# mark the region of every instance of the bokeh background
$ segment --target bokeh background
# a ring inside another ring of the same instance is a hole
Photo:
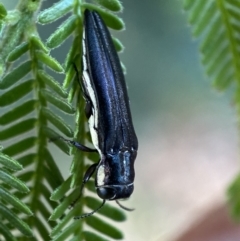
[[[134,212],[128,214],[128,221],[119,225],[125,233],[125,241],[171,241],[180,235],[212,208],[223,204],[226,199],[226,188],[239,170],[238,137],[235,110],[232,101],[233,94],[230,90],[224,93],[220,93],[211,88],[211,81],[205,76],[203,68],[200,63],[198,48],[199,42],[191,38],[191,30],[187,23],[187,15],[182,9],[182,1],[170,0],[132,1],[122,0],[124,11],[121,15],[126,24],[126,31],[113,34],[119,38],[125,46],[125,51],[119,56],[127,69],[126,81],[128,86],[134,123],[139,140],[139,153],[135,164],[136,172],[135,192],[130,199],[123,205],[136,208]],[[69,174],[70,158],[64,157],[60,151],[56,149],[56,157],[66,178]],[[54,50],[53,53],[60,62],[64,62],[64,57],[72,40],[68,40],[64,45],[64,50]],[[49,28],[38,26],[44,41],[59,24],[52,24]],[[16,1],[2,0],[9,10],[14,8]],[[44,1],[44,7],[50,6],[56,1]]]

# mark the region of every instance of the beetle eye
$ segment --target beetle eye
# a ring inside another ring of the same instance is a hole
[[[101,188],[97,188],[97,193],[100,198],[105,199],[113,199],[116,195],[115,189],[108,187],[99,187]]]

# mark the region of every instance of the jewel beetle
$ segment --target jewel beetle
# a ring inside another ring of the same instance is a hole
[[[95,182],[96,191],[98,195],[103,201],[100,207],[91,212],[75,218],[80,219],[91,215],[98,210],[104,205],[106,200],[115,200],[119,206],[127,210],[131,210],[121,205],[118,200],[129,198],[135,188],[133,184],[135,175],[134,164],[137,154],[138,146],[138,142],[133,125],[126,85],[123,73],[118,55],[116,51],[109,31],[101,17],[96,11],[85,10],[84,15],[84,23],[82,43],[82,79],[80,80],[83,91],[84,98],[86,102],[85,111],[88,121],[91,136],[93,144],[96,149],[92,149],[82,145],[79,143],[61,138],[81,150],[91,152],[95,151],[99,153],[100,158],[99,162],[91,165],[84,175],[81,191],[84,185],[94,173],[96,173]]]

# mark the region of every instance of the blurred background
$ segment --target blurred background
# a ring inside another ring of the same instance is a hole
[[[126,81],[128,86],[133,118],[139,141],[139,148],[138,157],[135,164],[136,172],[135,191],[131,198],[123,204],[128,207],[135,207],[135,211],[128,214],[128,220],[124,223],[119,225],[125,233],[125,241],[171,241],[175,240],[204,219],[211,213],[214,221],[221,219],[212,210],[223,210],[227,219],[227,211],[225,207],[226,195],[226,188],[240,169],[239,161],[237,128],[235,110],[231,102],[233,95],[231,91],[220,93],[212,89],[210,80],[204,75],[204,70],[200,63],[200,58],[198,50],[198,41],[192,39],[190,29],[187,23],[187,15],[182,9],[182,1],[170,0],[135,1],[122,0],[124,11],[121,15],[126,25],[126,31],[112,34],[120,39],[125,47],[125,51],[119,56],[127,69]],[[70,162],[68,158],[64,158],[61,152],[56,148],[56,159],[60,163],[65,177],[69,175]],[[48,31],[45,26],[39,28],[43,41],[57,28],[58,24],[50,24]],[[57,49],[53,51],[57,59],[62,63],[71,42],[70,38],[64,45],[65,51],[61,52]],[[1,0],[9,9],[13,9],[17,2]],[[185,236],[181,241],[216,240],[211,238],[197,239],[192,239]],[[232,239],[228,236],[220,241],[235,241],[240,240],[240,233],[237,239]],[[52,5],[55,1],[44,1],[44,8]],[[229,235],[234,231],[230,230]]]

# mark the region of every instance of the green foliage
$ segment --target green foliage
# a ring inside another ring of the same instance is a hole
[[[228,192],[229,202],[232,208],[231,213],[232,211],[232,216],[238,221],[240,221],[240,174],[239,174],[229,187],[228,190]]]
[[[57,137],[62,136],[78,140],[81,144],[89,140],[89,133],[85,129],[84,102],[73,65],[75,62],[81,70],[80,62],[83,13],[86,8],[97,10],[102,16],[108,26],[114,29],[124,29],[124,22],[106,9],[117,12],[122,10],[121,4],[116,0],[101,0],[95,1],[100,5],[87,4],[80,1],[64,0],[58,2],[48,9],[38,13],[42,0],[35,1],[21,0],[15,11],[7,12],[2,4],[0,4],[0,27],[4,26],[1,33],[0,46],[0,101],[0,142],[4,147],[0,153],[0,213],[1,217],[0,230],[0,240],[26,240],[26,236],[31,236],[30,240],[111,240],[118,240],[123,238],[122,233],[110,221],[121,222],[126,219],[125,214],[120,210],[107,204],[95,216],[75,221],[73,218],[99,206],[101,202],[96,196],[93,180],[86,185],[88,197],[83,193],[81,198],[74,208],[68,210],[69,205],[80,195],[80,186],[85,172],[90,163],[97,162],[100,157],[96,154],[87,155],[71,147],[65,142]],[[73,159],[71,167],[71,174],[68,179],[64,180],[55,160],[48,147],[49,140],[67,154],[73,154]],[[68,16],[44,43],[39,36],[36,26],[37,22],[44,25],[60,19],[67,14]],[[61,46],[67,38],[72,38],[72,44],[63,65],[50,55],[50,50]],[[76,115],[75,121],[76,125],[74,131],[59,115]],[[65,77],[62,85],[55,80],[56,72],[59,76],[64,73]],[[113,39],[117,50],[121,51],[123,47],[119,40]],[[87,227],[91,227],[91,232],[87,231]],[[77,104],[73,108],[73,103]]]
[[[239,17],[239,7],[236,3],[237,1],[195,1],[189,1],[185,0],[185,9],[189,11],[189,16],[188,21],[192,26],[193,36],[198,37],[203,34],[202,42],[200,48],[202,55],[202,62],[206,69],[207,74],[212,78],[214,87],[220,90],[225,90],[230,84],[239,82],[239,69],[240,65],[239,52],[239,45],[238,36],[239,32],[236,28],[237,16]]]
[[[62,41],[68,38],[72,33],[75,29],[76,26],[75,25],[77,18],[77,16],[71,16],[64,22],[63,23],[48,39],[47,42],[47,46],[50,48],[55,48],[62,44]]]
[[[25,183],[24,183],[18,178],[13,175],[14,172],[22,170],[24,168],[17,161],[6,155],[0,152],[0,184],[1,182],[0,191],[0,208],[1,220],[8,220],[8,223],[4,222],[1,222],[0,227],[0,232],[6,240],[12,241],[17,239],[11,234],[8,224],[14,227],[14,229],[18,230],[24,235],[28,236],[32,236],[31,228],[22,220],[18,217],[17,213],[20,212],[25,215],[32,215],[32,213],[28,206],[21,201],[18,197],[10,191],[13,190],[25,194],[29,193],[29,190]]]
[[[240,120],[240,56],[240,44],[239,39],[240,29],[239,25],[240,17],[240,6],[239,1],[229,0],[208,1],[204,0],[183,0],[184,9],[188,11],[188,21],[192,27],[193,36],[198,37],[202,34],[200,49],[202,58],[202,62],[208,75],[213,81],[213,86],[220,91],[226,90],[233,83],[236,90],[234,98],[235,104],[237,110],[238,120]],[[238,176],[229,189],[228,193],[229,195],[229,202],[232,208],[233,215],[240,220],[240,194],[239,196],[240,184],[239,178]]]
[[[124,22],[119,17],[115,15],[110,12],[108,12],[99,7],[99,6],[87,3],[86,3],[82,5],[84,8],[96,11],[100,14],[107,26],[113,29],[118,30],[123,30],[125,27]]]
[[[95,0],[95,2],[112,11],[119,12],[117,11],[122,11],[123,8],[121,4],[118,0]]]

